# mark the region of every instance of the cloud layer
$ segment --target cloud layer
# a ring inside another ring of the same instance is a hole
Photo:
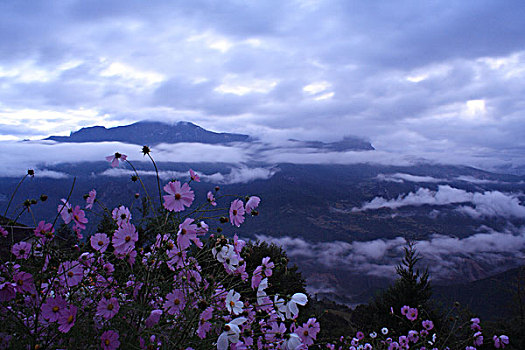
[[[422,258],[420,268],[428,267],[433,281],[444,282],[460,279],[473,280],[520,265],[525,257],[525,228],[510,228],[503,232],[498,232],[486,227],[480,227],[477,234],[461,239],[453,236],[433,235],[426,240],[416,241],[416,248]],[[259,235],[257,239],[272,242],[283,247],[289,256],[300,266],[304,264],[311,266],[322,266],[328,270],[346,271],[351,274],[361,274],[391,279],[395,278],[395,267],[400,261],[403,255],[403,248],[406,244],[406,240],[402,236],[394,239],[380,239],[369,241],[355,241],[351,243],[338,241],[330,242],[309,242],[302,239],[285,236],[281,237],[274,237]]]
[[[475,218],[484,216],[489,217],[493,217],[498,216],[508,218],[514,217],[521,218],[525,218],[525,206],[522,205],[518,194],[506,194],[499,191],[469,192],[446,185],[439,185],[437,191],[421,187],[415,192],[410,192],[405,195],[400,195],[394,199],[386,199],[382,197],[376,197],[369,202],[364,203],[361,207],[353,207],[352,212],[381,209],[379,208],[386,208],[395,209],[407,206],[420,206],[424,205],[441,206],[464,203],[469,205],[458,206],[457,210]]]

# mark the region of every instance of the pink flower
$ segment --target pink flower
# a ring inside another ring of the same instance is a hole
[[[166,301],[164,302],[163,307],[166,312],[171,315],[178,314],[183,310],[185,306],[185,302],[184,295],[182,291],[178,289],[174,289],[173,292],[169,293],[166,297]]]
[[[32,247],[30,243],[22,241],[13,245],[11,251],[15,256],[18,259],[28,259],[29,256],[31,252]]]
[[[245,219],[244,216],[245,212],[242,200],[236,199],[231,204],[229,212],[231,224],[236,226],[238,227],[243,223]]]
[[[497,336],[495,335],[493,336],[494,346],[497,348],[505,348],[505,346],[509,344],[509,340],[508,336],[504,335]]]
[[[78,285],[82,281],[84,274],[84,270],[81,264],[77,261],[65,261],[59,265],[58,272],[60,282],[64,285],[64,284],[70,287]]]
[[[43,304],[41,309],[43,317],[50,322],[54,322],[58,321],[58,318],[67,311],[67,303],[62,297],[58,296],[52,299],[48,298],[44,304]]]
[[[419,334],[418,332],[414,330],[410,330],[408,333],[408,337],[409,341],[415,343],[417,342],[419,338]]]
[[[189,170],[191,179],[196,182],[200,182],[200,178],[198,174],[197,174],[191,169]]]
[[[125,206],[121,206],[118,208],[114,208],[112,212],[112,218],[116,221],[118,226],[120,227],[123,223],[129,223],[131,219],[131,214],[128,208],[124,207]]]
[[[158,323],[163,312],[162,310],[156,309],[157,310],[152,310],[149,317],[145,320],[145,324],[147,328],[151,328],[152,327]]]
[[[101,336],[101,346],[103,350],[114,350],[118,348],[119,348],[120,344],[119,340],[119,334],[113,330],[109,330],[104,332]]]
[[[85,229],[86,227],[84,224],[88,222],[88,218],[85,218],[85,212],[79,208],[81,207],[77,205],[72,211],[72,218],[78,228]]]
[[[399,339],[399,345],[403,348],[404,348],[408,347],[409,343],[409,341],[407,337],[405,336],[400,336]]]
[[[184,250],[190,246],[191,244],[190,240],[193,240],[197,246],[202,247],[202,244],[196,235],[197,231],[197,225],[192,223],[194,220],[190,218],[186,218],[184,222],[179,225],[179,230],[177,236],[177,243],[181,250]]]
[[[296,329],[295,332],[301,339],[305,345],[312,345],[316,339],[316,337],[320,330],[320,326],[318,322],[317,322],[315,318],[310,318],[306,323]],[[358,339],[365,338],[363,333],[358,331]],[[362,334],[362,338],[359,338],[360,337]]]
[[[8,233],[8,231],[4,228],[1,226],[0,227],[0,233],[3,237],[7,237]]]
[[[194,193],[191,189],[189,185],[185,183],[181,186],[180,181],[172,181],[167,184],[163,188],[165,192],[169,193],[169,195],[164,195],[164,206],[167,210],[172,211],[179,212],[184,210],[184,207],[190,207],[194,199]]]
[[[117,229],[114,234],[112,240],[113,245],[115,249],[115,254],[119,255],[126,254],[130,252],[134,249],[135,243],[138,239],[138,234],[135,228],[132,224],[126,222],[122,224],[122,226]]]
[[[53,238],[53,235],[55,231],[51,223],[45,223],[45,221],[40,221],[38,225],[35,229],[34,232],[37,237],[46,238]]]
[[[207,196],[207,200],[212,206],[216,206],[217,204],[215,200],[216,200],[214,196],[211,191],[208,191]]]
[[[197,331],[197,335],[202,339],[206,338],[206,334],[211,328],[211,323],[206,321],[211,319],[213,315],[213,307],[210,306],[203,311],[200,316],[199,322],[199,326]]]
[[[8,301],[12,299],[16,296],[16,292],[15,288],[16,284],[15,283],[7,282],[3,282],[5,283],[0,283],[0,301]]]
[[[73,211],[70,204],[66,201],[67,200],[63,198],[60,200],[64,203],[63,204],[58,206],[57,210],[60,214],[65,224],[69,224],[73,219],[72,211],[73,213]]]
[[[76,319],[77,307],[73,306],[72,304],[69,308],[59,315],[58,320],[59,325],[58,330],[63,333],[67,333],[72,328],[75,323]]]
[[[417,319],[418,315],[418,309],[416,308],[409,308],[409,309],[406,315],[407,319],[411,321],[415,321]]]
[[[35,294],[36,290],[33,279],[33,276],[29,273],[21,271],[19,271],[14,274],[15,290],[18,292],[27,292],[31,294]]]
[[[433,321],[429,320],[425,320],[421,322],[423,323],[422,324],[423,328],[424,328],[428,331],[432,330],[434,327]]]
[[[86,199],[86,209],[92,209],[94,203],[96,198],[97,191],[94,189],[90,191],[88,196]]]
[[[114,155],[108,156],[106,158],[107,161],[110,162],[112,167],[117,167],[119,164],[119,159],[121,162],[126,161],[127,157],[126,155],[116,152]]]
[[[104,233],[96,233],[95,235],[91,236],[90,241],[91,245],[93,249],[102,253],[106,250],[109,244],[109,240],[108,236]]]
[[[484,338],[480,330],[473,335],[474,339],[474,345],[479,346],[481,346],[483,343]]]
[[[401,309],[401,313],[403,316],[407,316],[406,315],[408,312],[410,308],[410,306],[406,305],[404,305]]]
[[[255,196],[251,196],[246,203],[245,208],[246,212],[250,212],[250,213],[256,208],[257,208],[260,202],[261,201],[259,197]]]
[[[100,316],[107,320],[111,319],[112,318],[117,314],[119,310],[119,306],[118,302],[116,298],[113,297],[109,299],[103,298],[101,299],[97,306],[97,310],[96,315]]]

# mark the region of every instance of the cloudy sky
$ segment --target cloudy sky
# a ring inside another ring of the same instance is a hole
[[[0,142],[13,148],[13,141],[68,134],[79,127],[98,125],[112,126],[128,124],[139,120],[190,121],[213,131],[240,132],[275,141],[289,138],[334,141],[346,135],[356,135],[370,140],[382,159],[404,155],[454,163],[505,165],[524,165],[525,158],[525,2],[512,0],[410,1],[383,2],[335,0],[259,1],[196,1],[180,2],[152,1],[36,1],[3,0],[0,5]]]

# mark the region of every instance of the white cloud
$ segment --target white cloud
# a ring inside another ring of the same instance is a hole
[[[455,209],[473,217],[478,218],[483,216],[492,217],[503,217],[508,218],[512,217],[525,218],[525,206],[522,206],[517,194],[506,194],[498,191],[470,192],[445,185],[439,185],[437,192],[426,188],[420,188],[415,192],[410,192],[405,195],[399,195],[397,198],[388,200],[382,197],[376,197],[369,202],[365,203],[359,208],[356,207],[351,210],[355,212],[385,208],[395,209],[406,206],[416,206],[429,205],[440,206],[452,204],[467,203],[471,203],[473,206],[462,206]]]
[[[419,265],[420,269],[429,268],[432,280],[437,281],[445,281],[459,278],[472,279],[466,261],[470,261],[480,269],[479,274],[484,275],[499,272],[507,268],[519,265],[525,257],[525,228],[511,229],[501,232],[494,231],[482,226],[477,234],[464,238],[441,235],[432,235],[428,239],[415,241],[417,250],[423,259]],[[327,268],[350,273],[360,273],[370,276],[395,277],[395,267],[400,261],[403,255],[403,249],[406,245],[406,240],[401,237],[390,239],[380,239],[369,241],[355,241],[350,243],[338,241],[332,242],[308,242],[301,238],[284,237],[273,237],[261,235],[256,235],[257,239],[276,244],[283,247],[287,253],[298,265],[307,264],[314,266],[322,265]]]
[[[378,174],[376,178],[381,181],[394,182],[401,183],[405,181],[409,182],[424,183],[431,183],[448,182],[448,180],[439,178],[435,178],[430,176],[424,176],[408,174],[400,173],[393,174]]]
[[[265,180],[271,178],[280,169],[274,168],[250,168],[245,166],[231,168],[229,173],[223,174],[219,172],[211,174],[206,174],[199,171],[198,168],[193,169],[200,177],[201,181],[216,184],[225,184],[246,183],[258,180]],[[167,171],[158,171],[159,178],[165,181],[175,179],[179,179],[189,180],[189,172]],[[133,170],[118,168],[110,168],[101,173],[99,175],[114,177],[130,176],[135,174]],[[140,176],[156,176],[155,171],[149,171],[139,170],[137,171]]]

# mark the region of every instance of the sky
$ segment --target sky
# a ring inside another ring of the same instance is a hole
[[[247,1],[91,1],[87,0],[49,1],[3,0],[0,4],[0,147],[22,153],[21,147],[41,150],[48,146],[39,144],[20,146],[23,139],[39,140],[51,135],[66,135],[82,127],[98,125],[109,127],[129,124],[140,120],[189,121],[213,131],[245,133],[276,144],[288,139],[336,141],[349,134],[371,141],[376,150],[374,154],[347,154],[349,162],[372,158],[380,162],[403,163],[409,158],[489,168],[525,167],[525,2],[512,0],[410,1],[349,1],[345,0]],[[295,159],[301,162],[341,162],[341,155],[280,153],[266,156],[273,162]],[[57,161],[72,157],[66,152],[57,157]]]

